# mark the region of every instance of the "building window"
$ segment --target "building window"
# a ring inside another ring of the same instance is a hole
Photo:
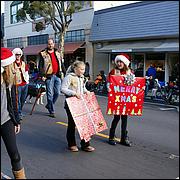
[[[22,38],[15,38],[11,39],[7,39],[7,47],[23,47],[23,43]]]
[[[156,72],[156,78],[160,81],[164,81],[165,79],[165,53],[147,53],[146,56],[146,66],[145,68],[147,73],[148,68],[152,65],[154,68],[155,66]]]
[[[65,38],[65,42],[74,42],[85,41],[85,35],[84,30],[76,30],[74,31],[68,31],[66,34]]]
[[[48,34],[43,35],[31,36],[28,37],[28,45],[34,45],[47,44],[48,36]]]
[[[77,30],[73,31],[67,31],[65,37],[65,42],[78,42],[85,41],[85,35],[84,30]],[[59,39],[56,35],[55,37],[55,43],[58,43],[59,41]]]
[[[17,11],[23,7],[23,5],[22,1],[13,1],[10,6],[10,12],[11,24],[17,23],[18,22],[16,16]]]
[[[172,54],[168,54],[168,64],[169,70],[168,68],[169,72],[169,81],[178,81],[179,83],[179,54],[177,53],[170,53]]]
[[[131,68],[133,71],[136,77],[143,77],[144,75],[144,54],[133,54],[132,57],[131,64]]]

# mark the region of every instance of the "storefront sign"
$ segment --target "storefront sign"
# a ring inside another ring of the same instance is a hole
[[[110,79],[110,86],[109,84],[110,91],[108,94],[108,99],[107,114],[112,115],[110,114],[117,115],[126,115],[137,116],[141,116],[142,114],[144,99],[145,82],[145,78],[143,77],[136,77],[134,83],[131,85],[126,85],[124,82],[124,78],[123,76],[119,76],[111,75],[109,79]]]

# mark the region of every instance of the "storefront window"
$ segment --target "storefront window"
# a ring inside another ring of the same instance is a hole
[[[143,77],[144,75],[144,54],[133,54],[132,56],[131,67],[136,77]]]
[[[152,65],[154,68],[155,66],[156,71],[156,75],[155,79],[156,78],[160,81],[164,81],[165,79],[165,53],[147,53],[146,56],[146,66],[145,68],[147,73],[148,68]]]
[[[179,80],[179,54],[175,53],[173,54],[169,54],[168,57],[168,61],[169,75],[169,81],[174,81]]]

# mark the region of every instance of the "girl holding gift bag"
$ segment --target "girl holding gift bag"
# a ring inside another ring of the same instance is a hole
[[[85,70],[85,63],[82,61],[75,61],[71,66],[70,70],[68,71],[67,72],[65,77],[62,82],[61,92],[65,94],[66,98],[70,97],[75,96],[79,99],[81,94],[90,93],[86,88],[85,86],[85,82],[86,80],[83,74],[84,74]],[[68,125],[67,132],[66,136],[68,144],[68,149],[73,152],[78,152],[78,148],[76,144],[75,135],[75,126],[76,126],[71,113],[68,106],[66,100],[65,102],[65,108],[68,118]],[[85,142],[85,140],[81,140],[81,148],[83,151],[90,152],[94,151],[95,149],[94,147],[90,146],[90,142]]]

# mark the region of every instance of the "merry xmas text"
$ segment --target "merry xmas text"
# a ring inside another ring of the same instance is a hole
[[[140,90],[140,88],[133,86],[122,86],[116,85],[118,86],[114,86],[114,92],[117,93],[119,92],[123,93],[127,93],[138,94]],[[123,95],[119,96],[121,95],[116,95],[115,98],[115,102],[136,102],[137,100],[137,96],[133,95],[134,96],[130,95],[132,96],[128,95],[128,96]]]
[[[139,87],[131,86],[122,86],[116,85],[118,86],[114,86],[114,91],[115,93],[120,92],[122,93],[125,92],[136,94],[138,94],[140,90],[140,88]]]

